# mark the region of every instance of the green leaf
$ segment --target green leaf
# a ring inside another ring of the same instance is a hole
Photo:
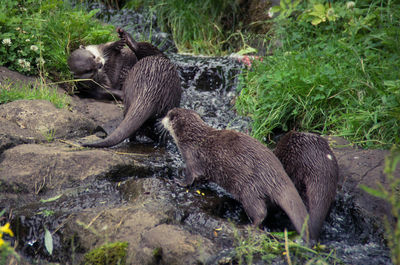
[[[314,18],[311,22],[311,24],[315,26],[321,23],[322,21],[322,19],[320,18]]]
[[[314,10],[320,14],[325,14],[325,9],[324,5],[320,4],[316,4],[315,6],[314,4]]]
[[[63,195],[61,194],[60,194],[56,196],[51,198],[46,199],[42,199],[39,201],[43,203],[55,201],[61,197]]]
[[[49,254],[52,255],[53,247],[53,241],[52,236],[50,232],[46,227],[45,230],[45,237],[44,239],[45,247]]]
[[[379,198],[386,199],[387,199],[387,195],[384,191],[380,191],[367,186],[362,184],[360,184],[359,187],[366,192],[371,195]]]
[[[248,48],[242,49],[236,53],[239,55],[243,55],[251,53],[257,53],[257,50],[256,49],[251,47],[246,47]]]

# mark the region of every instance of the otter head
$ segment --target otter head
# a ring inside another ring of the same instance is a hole
[[[98,72],[102,70],[105,63],[105,60],[99,51],[96,45],[92,45],[85,47],[81,45],[79,49],[73,51],[68,59],[68,63],[69,67],[75,78],[82,79],[92,79]]]
[[[181,143],[187,140],[196,140],[196,137],[203,135],[200,130],[206,130],[210,128],[207,125],[195,111],[187,109],[175,108],[168,111],[167,115],[163,118],[161,122],[165,129],[167,129],[174,139],[177,144]]]

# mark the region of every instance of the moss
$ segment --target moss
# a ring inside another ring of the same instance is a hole
[[[157,248],[156,247],[153,251],[153,256],[154,258],[157,263],[158,264],[162,259],[163,251],[161,247]]]
[[[84,265],[115,265],[117,264],[122,265],[126,264],[126,259],[128,243],[126,242],[115,242],[113,243],[105,244],[97,248],[96,248],[85,254]]]

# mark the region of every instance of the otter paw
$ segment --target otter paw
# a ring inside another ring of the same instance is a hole
[[[191,185],[189,183],[188,185],[185,181],[185,179],[182,179],[174,178],[174,182],[180,186],[183,187],[187,187]]]

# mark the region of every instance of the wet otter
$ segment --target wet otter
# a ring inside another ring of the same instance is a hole
[[[287,173],[294,183],[310,214],[310,220],[311,234],[318,238],[322,225],[330,208],[331,204],[335,198],[337,188],[339,171],[337,161],[327,141],[319,135],[293,131],[291,131],[282,137],[275,148],[274,152],[281,162]]]
[[[136,54],[138,61],[128,73],[123,85],[124,97],[124,118],[120,125],[106,139],[93,143],[86,143],[82,146],[93,147],[108,147],[113,146],[121,142],[128,137],[133,137],[139,128],[151,133],[147,135],[155,141],[157,134],[154,127],[156,120],[165,116],[168,111],[173,108],[179,106],[182,92],[181,90],[180,79],[176,68],[164,54],[151,45],[145,45],[135,42],[131,36],[121,29],[117,29],[120,35],[130,49]]]
[[[134,42],[126,40],[127,36],[124,30],[117,28],[120,40],[103,44],[95,45],[81,46],[76,50],[72,52],[68,59],[68,64],[71,71],[76,79],[91,79],[94,81],[80,81],[78,84],[80,95],[100,99],[122,99],[124,94],[122,87],[125,79],[128,73],[137,62],[139,60],[147,56],[154,55],[162,55],[164,54],[151,44],[146,42]],[[129,47],[124,47],[126,43]]]
[[[98,99],[113,99],[113,97],[120,100],[123,96],[122,85],[128,72],[137,61],[137,58],[130,48],[124,47],[126,42],[122,39],[117,41],[98,45],[91,45],[85,46],[81,45],[78,49],[72,52],[68,59],[68,64],[71,71],[76,79],[91,79],[94,81],[79,81],[77,85],[81,96],[91,97]]]
[[[253,138],[242,133],[230,130],[217,130],[207,125],[194,110],[174,108],[162,119],[163,126],[169,131],[178,147],[186,164],[184,180],[179,183],[184,186],[191,185],[195,180],[204,179],[216,183],[232,194],[234,198],[241,202],[247,214],[255,226],[259,226],[267,215],[267,204],[272,203],[277,204],[286,212],[296,229],[300,234],[308,213],[304,204],[293,183],[288,176],[276,156],[265,146]],[[308,237],[305,232],[304,238]]]

